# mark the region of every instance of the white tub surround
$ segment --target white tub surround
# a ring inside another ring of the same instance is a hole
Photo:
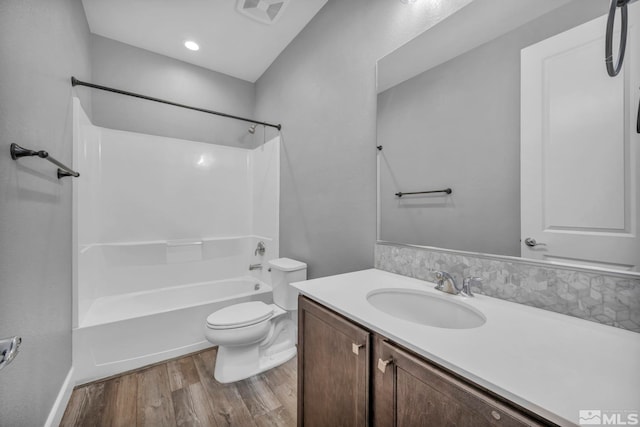
[[[640,411],[640,334],[481,295],[470,298],[446,294],[435,290],[432,283],[375,269],[362,271],[300,282],[293,285],[303,294],[364,326],[506,398],[561,425],[577,425],[580,409],[625,410]],[[421,325],[388,315],[369,304],[366,297],[370,292],[383,288],[398,288],[418,290],[464,303],[481,312],[487,318],[484,325],[471,329],[446,329]]]
[[[80,246],[78,255],[79,259],[79,299],[78,326],[88,326],[87,320],[95,316],[91,312],[101,299],[150,291],[184,285],[240,278],[250,276],[268,283],[270,279],[266,269],[250,271],[248,267],[250,263],[259,263],[271,258],[273,239],[265,237],[246,235],[183,240],[134,241],[119,243],[92,243]],[[264,241],[269,252],[262,256],[253,256],[258,241]]]
[[[202,325],[209,314],[228,305],[255,300],[271,303],[271,276],[267,268],[248,270],[251,264],[265,264],[279,256],[279,136],[252,150],[95,127],[74,97],[74,166],[82,176],[73,182],[73,327],[73,363],[76,382],[88,381],[191,352],[210,345],[204,337]],[[255,251],[260,241],[265,243],[265,253]]]

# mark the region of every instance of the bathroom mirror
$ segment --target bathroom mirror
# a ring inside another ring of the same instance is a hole
[[[636,236],[639,219],[640,136],[635,131],[640,88],[640,1],[630,6],[627,55],[622,73],[616,78],[607,77],[604,61],[605,16],[610,2],[606,0],[520,0],[512,3],[501,0],[475,0],[403,46],[378,61],[377,143],[378,147],[378,240],[382,241],[508,256],[632,272],[640,271],[640,242]]]

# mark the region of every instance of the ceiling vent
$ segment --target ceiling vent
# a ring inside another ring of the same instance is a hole
[[[271,24],[275,23],[282,14],[289,0],[238,0],[237,9],[240,13],[262,23]]]

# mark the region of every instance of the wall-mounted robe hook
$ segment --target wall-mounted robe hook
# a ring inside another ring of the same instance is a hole
[[[58,167],[57,175],[58,179],[68,176],[79,177],[80,174],[60,162],[49,155],[48,152],[42,150],[40,151],[36,151],[24,148],[13,142],[10,147],[11,157],[13,160],[17,160],[18,158],[36,156],[46,160],[52,163]]]

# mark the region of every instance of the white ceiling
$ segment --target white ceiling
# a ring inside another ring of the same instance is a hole
[[[90,29],[92,33],[252,82],[256,81],[328,0],[289,0],[276,21],[271,24],[260,23],[236,11],[238,0],[82,0]],[[186,39],[195,41],[201,46],[199,51],[189,51],[183,46]]]

